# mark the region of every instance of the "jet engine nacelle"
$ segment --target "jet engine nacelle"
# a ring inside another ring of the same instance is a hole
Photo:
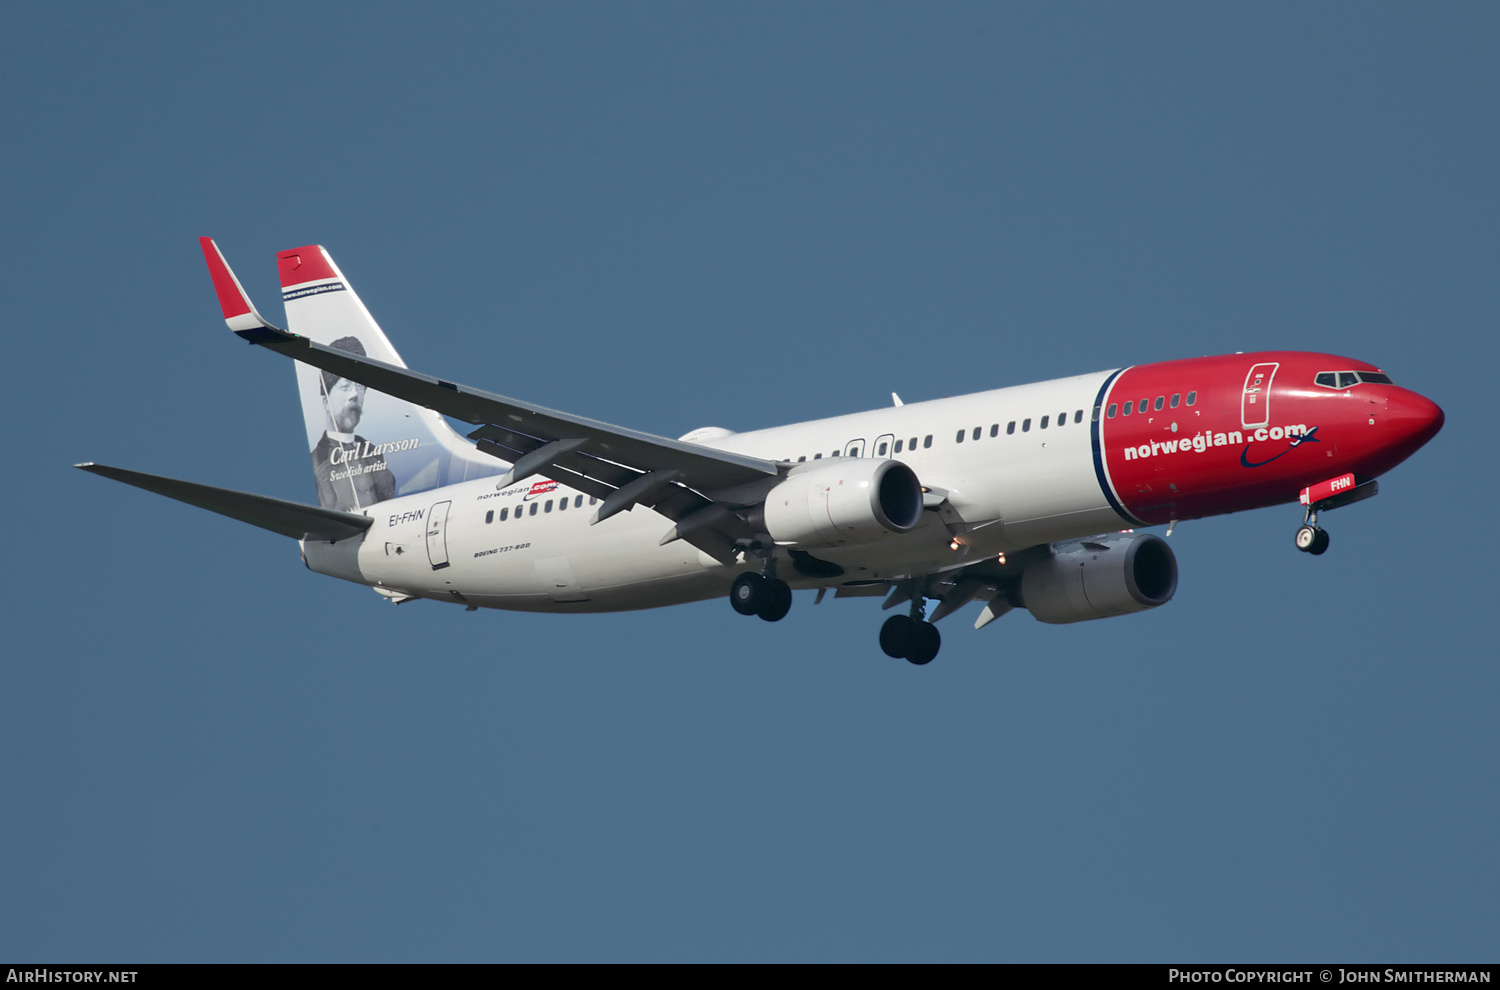
[[[866,544],[893,535],[909,532],[919,524],[923,507],[922,487],[911,467],[892,459],[840,458],[825,464],[798,468],[770,492],[759,510],[760,522],[778,546],[828,548]]]
[[[1029,566],[1021,576],[1021,596],[1025,606],[1039,621],[1060,624],[1122,615],[1161,606],[1173,597],[1177,584],[1177,566],[1173,552],[1163,539],[1151,534],[1113,534],[1080,541],[1071,541],[1054,546],[1052,556]]]

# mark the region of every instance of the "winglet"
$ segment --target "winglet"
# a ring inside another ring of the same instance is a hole
[[[224,317],[230,329],[238,335],[252,342],[264,342],[267,338],[282,339],[288,335],[264,319],[255,308],[239,281],[230,268],[214,241],[208,237],[200,237],[200,243]]]

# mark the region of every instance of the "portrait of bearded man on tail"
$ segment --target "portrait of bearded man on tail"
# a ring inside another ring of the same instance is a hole
[[[354,432],[362,416],[366,386],[321,370],[321,393],[327,420],[325,432],[311,452],[321,507],[355,512],[396,495],[395,477],[386,464],[383,454],[369,453],[371,444]],[[362,356],[366,355],[365,348],[356,337],[346,336],[333,341],[329,346]]]

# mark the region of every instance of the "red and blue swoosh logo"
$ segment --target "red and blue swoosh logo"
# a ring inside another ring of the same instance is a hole
[[[1270,464],[1305,443],[1310,442],[1318,443],[1322,442],[1316,435],[1319,427],[1314,426],[1306,433],[1291,439],[1288,448],[1265,460],[1253,462],[1248,459],[1249,443],[1246,444],[1241,453],[1241,465],[1246,468],[1257,468]]]

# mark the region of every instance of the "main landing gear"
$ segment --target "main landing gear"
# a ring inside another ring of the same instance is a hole
[[[933,623],[926,621],[926,598],[918,593],[913,597],[909,615],[893,615],[883,624],[879,636],[880,647],[885,654],[895,659],[905,659],[916,665],[925,665],[935,658],[941,646],[941,636]],[[767,560],[762,573],[745,572],[737,576],[731,585],[730,602],[735,611],[743,615],[755,615],[768,622],[777,622],[788,614],[793,598],[790,585],[775,577],[774,563]]]
[[[1309,507],[1306,514],[1304,523],[1297,531],[1295,537],[1295,544],[1299,550],[1314,555],[1320,555],[1328,549],[1330,541],[1329,533],[1316,525],[1317,513]]]
[[[916,665],[925,665],[935,658],[940,648],[941,638],[935,625],[925,620],[925,599],[918,597],[913,599],[911,615],[892,615],[882,626],[879,636],[879,640],[882,651],[892,658],[905,659]]]
[[[732,585],[730,595],[732,607],[742,615],[756,615],[768,622],[777,622],[787,615],[792,604],[793,597],[789,584],[772,576],[749,573],[738,575]]]

